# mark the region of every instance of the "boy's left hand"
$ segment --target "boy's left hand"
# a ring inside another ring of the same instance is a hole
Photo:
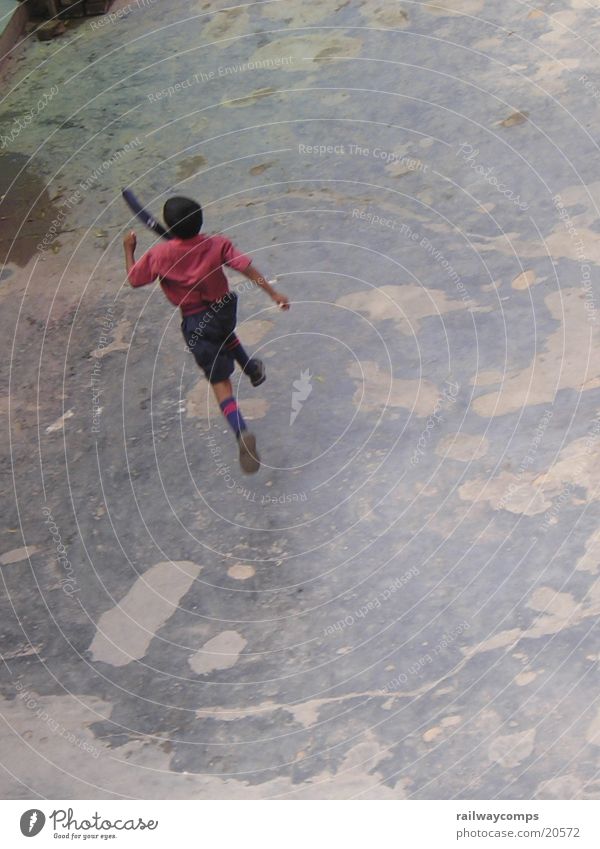
[[[274,293],[273,299],[278,305],[281,309],[285,310],[289,310],[290,304],[288,297],[281,293]]]
[[[126,234],[123,238],[123,244],[125,249],[135,250],[137,242],[136,232],[132,230]]]

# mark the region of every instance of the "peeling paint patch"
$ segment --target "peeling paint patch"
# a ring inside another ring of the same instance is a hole
[[[578,603],[571,594],[557,591],[550,587],[544,586],[536,588],[528,602],[528,607],[539,612],[543,612],[549,615],[560,618],[566,622],[570,618],[575,614],[579,607]]]
[[[533,486],[533,475],[529,475],[527,480],[505,471],[493,479],[478,478],[467,481],[458,488],[460,499],[475,503],[487,501],[495,510],[505,510],[514,514],[532,516],[542,514],[552,506],[552,502],[547,498],[542,490]]]
[[[537,676],[537,672],[531,671],[524,671],[520,673],[515,676],[514,681],[517,686],[525,686],[531,683],[535,680]]]
[[[389,757],[389,749],[369,731],[347,751],[337,769],[329,768],[314,772],[308,779],[298,783],[297,779],[281,776],[258,783],[199,773],[182,773],[172,769],[172,756],[155,740],[144,738],[131,740],[117,747],[95,737],[91,729],[94,723],[110,718],[114,705],[92,696],[40,696],[35,698],[42,710],[59,722],[67,735],[71,735],[77,744],[69,745],[61,734],[54,733],[30,711],[23,711],[20,699],[0,700],[0,713],[16,732],[3,740],[3,754],[8,763],[19,764],[19,778],[28,788],[52,787],[58,798],[89,799],[91,786],[96,798],[131,798],[132,786],[137,796],[149,799],[204,799],[208,798],[259,799],[281,797],[314,799],[345,798],[404,799],[411,781],[405,777],[391,787],[377,771],[379,764]],[[89,748],[85,751],[79,741]]]
[[[511,285],[513,289],[520,290],[524,290],[529,288],[537,282],[536,274],[534,270],[528,270],[514,278]]]
[[[201,649],[188,659],[189,666],[199,675],[203,675],[213,671],[221,670],[230,668],[236,664],[242,651],[248,642],[237,632],[230,630],[221,633],[207,642]]]
[[[579,571],[586,571],[596,575],[600,570],[600,530],[598,530],[590,536],[586,542],[584,554],[578,559],[575,568]]]
[[[440,440],[435,449],[435,453],[440,456],[445,457],[463,462],[469,462],[480,459],[486,455],[489,449],[489,442],[485,437],[458,432],[447,436]]]
[[[582,780],[572,774],[568,774],[549,779],[540,783],[535,794],[535,798],[546,799],[555,799],[560,800],[582,798],[583,784]]]
[[[187,592],[202,569],[199,565],[189,561],[167,561],[157,563],[141,575],[121,601],[114,607],[102,614],[98,622],[96,634],[89,648],[93,661],[106,663],[119,667],[143,658],[154,636],[178,608],[179,602]]]
[[[494,762],[505,768],[512,768],[516,767],[532,754],[534,748],[536,732],[534,728],[529,730],[514,734],[497,737],[491,744],[488,749],[488,756],[492,762]]]
[[[412,336],[421,330],[420,321],[426,317],[437,316],[466,309],[463,301],[450,299],[443,290],[434,289],[408,284],[403,286],[397,285],[388,285],[343,296],[336,301],[337,305],[365,315],[372,321],[393,320],[404,335]]]
[[[587,728],[586,734],[586,738],[587,742],[592,744],[596,746],[600,746],[600,711],[598,711],[597,715]]]
[[[123,338],[129,333],[131,326],[131,322],[126,319],[121,319],[114,328],[113,341],[108,345],[100,347],[94,350],[91,355],[95,358],[100,359],[112,352],[117,351],[128,351],[130,347],[130,341]]]
[[[233,579],[243,581],[247,580],[255,575],[255,568],[248,564],[237,563],[233,565],[227,570],[227,574]]]
[[[381,408],[396,407],[412,410],[417,416],[424,417],[431,414],[440,396],[440,392],[434,384],[425,380],[406,380],[393,377],[380,369],[377,363],[369,361],[365,361],[360,364],[352,362],[347,371],[350,376],[359,382],[352,401],[363,411],[373,411]]]
[[[443,734],[443,729],[438,726],[429,729],[423,733],[422,738],[427,743],[435,741],[437,738]]]
[[[9,565],[24,561],[40,550],[37,546],[27,546],[25,547],[17,548],[0,555],[0,565]]]
[[[238,335],[244,346],[253,346],[262,341],[273,328],[274,322],[269,320],[251,319],[239,324],[236,329]]]
[[[218,408],[212,392],[208,383],[205,379],[199,379],[189,391],[186,395],[185,401],[186,417],[206,419],[214,412],[215,416],[218,412]]]
[[[266,399],[254,397],[248,397],[239,400],[239,402],[245,419],[252,421],[264,418],[269,410],[270,405]]]
[[[63,429],[64,425],[66,421],[74,416],[74,412],[71,408],[62,416],[46,428],[46,433],[52,433]]]
[[[494,479],[478,478],[467,481],[458,489],[461,499],[468,501],[488,501],[494,509],[503,509],[513,513],[531,516],[542,513],[552,507],[552,499],[560,496],[566,501],[571,501],[575,487],[587,490],[587,499],[596,500],[600,499],[600,468],[595,451],[590,450],[590,437],[586,436],[573,441],[562,450],[557,461],[545,472],[540,474],[530,473],[514,474],[504,471]]]
[[[591,330],[585,310],[581,292],[577,288],[551,293],[544,300],[554,319],[560,322],[560,326],[546,338],[545,350],[535,356],[531,364],[522,370],[514,370],[499,378],[504,380],[500,389],[475,399],[472,406],[477,414],[484,417],[500,416],[520,410],[524,406],[531,406],[553,401],[557,391],[567,388],[584,391],[600,387],[600,358],[590,356],[589,347],[592,342],[590,335]],[[481,374],[473,380],[480,386],[487,377],[486,382],[497,382],[500,372],[485,376]]]
[[[463,649],[463,654],[468,658],[472,657],[477,654],[502,648],[512,645],[522,637],[523,633],[519,628],[500,632],[473,646]]]

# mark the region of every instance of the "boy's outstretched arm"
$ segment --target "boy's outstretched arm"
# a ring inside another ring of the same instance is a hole
[[[135,231],[131,231],[123,237],[123,243],[125,255],[126,270],[128,275],[135,262],[135,250],[137,242]]]
[[[281,293],[277,292],[252,264],[244,270],[241,273],[266,292],[270,296],[273,301],[279,305],[281,309],[288,310],[290,307],[290,303],[288,297]]]
[[[137,243],[136,235],[134,231],[129,231],[123,238],[123,244],[125,255],[125,261],[128,283],[135,288],[152,283],[158,276],[153,266],[152,257],[152,250],[147,251],[137,262],[135,258],[135,251]]]

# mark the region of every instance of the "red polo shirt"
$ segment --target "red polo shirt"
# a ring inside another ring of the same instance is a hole
[[[229,285],[223,269],[223,264],[242,272],[252,263],[251,258],[237,251],[229,239],[220,235],[207,236],[201,234],[189,239],[174,239],[160,242],[145,253],[134,265],[127,276],[133,288],[149,284],[159,278],[162,289],[171,303],[180,307],[184,316],[200,311],[206,304],[219,299],[229,292]]]

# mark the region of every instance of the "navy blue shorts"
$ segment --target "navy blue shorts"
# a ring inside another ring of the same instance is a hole
[[[235,330],[237,315],[237,294],[229,293],[225,297],[200,312],[184,317],[181,326],[188,348],[211,384],[218,383],[229,378],[235,367],[234,359],[225,346],[230,336]]]

